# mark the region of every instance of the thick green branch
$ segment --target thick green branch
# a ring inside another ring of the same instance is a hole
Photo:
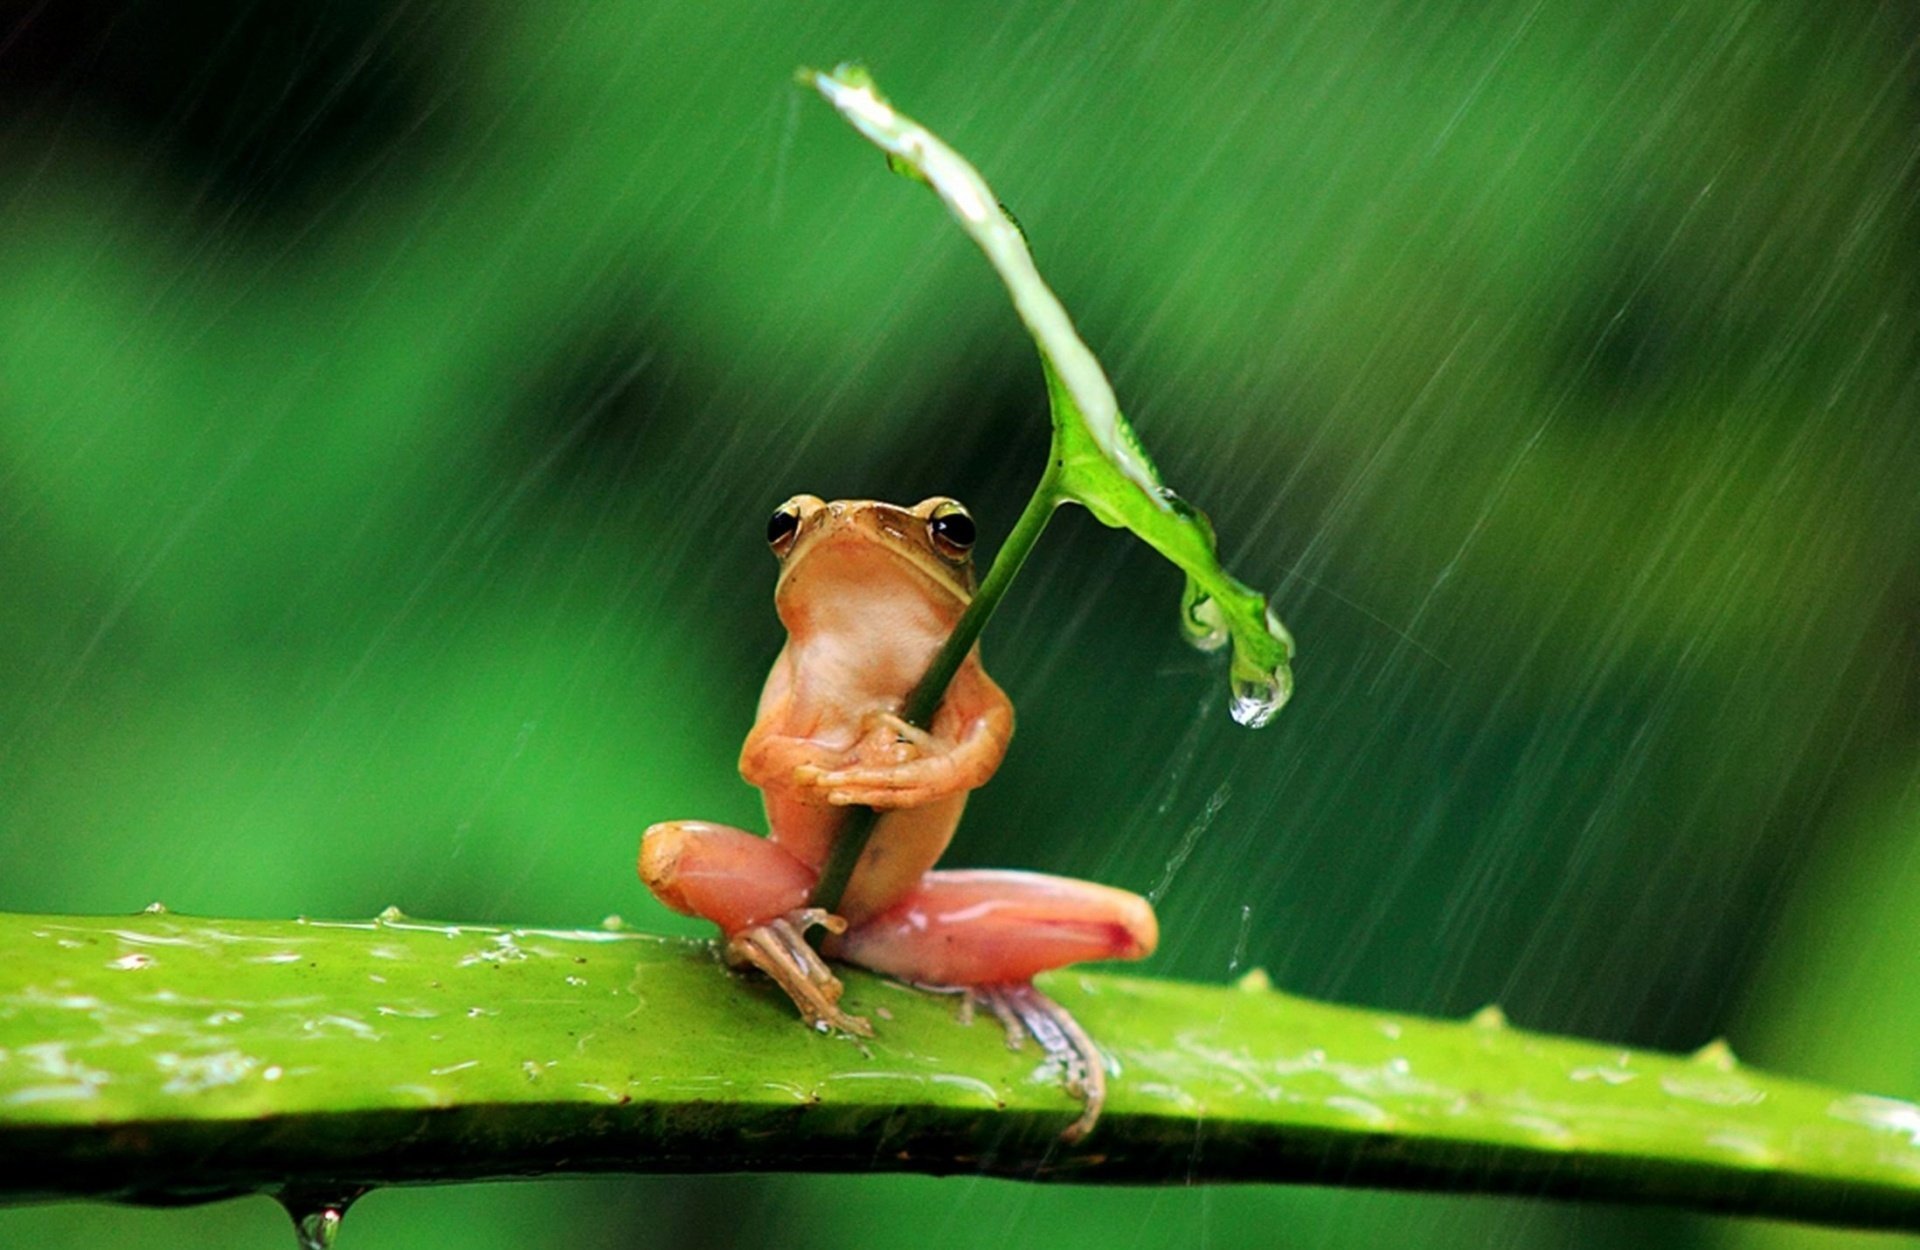
[[[994,1023],[957,1024],[953,1002],[850,971],[849,1001],[880,1026],[871,1044],[807,1032],[766,985],[724,972],[703,945],[633,934],[433,925],[393,917],[352,924],[197,920],[147,914],[129,918],[0,918],[0,1199],[84,1196],[178,1200],[294,1185],[320,1190],[556,1172],[777,1169],[954,1172],[1098,1182],[1295,1181],[1656,1202],[1831,1222],[1920,1229],[1920,1108],[1743,1070],[1722,1047],[1681,1059],[1519,1032],[1487,1012],[1472,1022],[1437,1022],[1313,1003],[1261,988],[1222,988],[1075,972],[1049,982],[1118,1062],[1108,1111],[1090,1140],[1068,1149],[1056,1137],[1077,1109],[1031,1054],[1008,1053]]]

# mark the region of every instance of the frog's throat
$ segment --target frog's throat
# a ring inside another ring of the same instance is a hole
[[[796,576],[810,577],[831,585],[836,573],[833,567],[835,556],[858,565],[877,559],[888,561],[888,573],[908,572],[924,590],[962,610],[971,602],[975,583],[971,565],[943,566],[930,552],[923,557],[888,545],[869,542],[859,534],[824,534],[796,551],[782,565],[775,589],[776,607],[781,606]],[[850,582],[872,578],[871,567],[853,567],[838,574]]]

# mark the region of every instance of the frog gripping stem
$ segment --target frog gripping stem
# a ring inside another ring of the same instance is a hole
[[[776,982],[792,1001],[810,1026],[821,1031],[835,1029],[860,1037],[873,1036],[870,1021],[843,1011],[839,1006],[843,985],[805,939],[806,930],[817,927],[835,935],[846,930],[846,920],[817,908],[804,908],[738,931],[729,937],[724,950],[729,963],[735,966],[753,966]]]

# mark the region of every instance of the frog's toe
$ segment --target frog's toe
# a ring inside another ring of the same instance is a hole
[[[870,1022],[839,1007],[844,986],[804,938],[807,929],[818,926],[838,935],[846,929],[846,921],[819,908],[804,908],[740,930],[729,936],[725,949],[729,963],[753,966],[777,982],[810,1026],[821,1031],[836,1030],[862,1037],[873,1035]]]
[[[904,799],[892,775],[898,770],[885,767],[856,765],[849,767],[830,769],[817,766],[804,766],[794,771],[794,787],[813,802],[833,806],[851,806],[860,805],[886,808],[910,805],[911,798]]]
[[[949,796],[957,790],[952,781],[954,769],[950,757],[933,755],[890,766],[854,766],[823,773],[817,783],[829,803],[837,806],[862,805],[885,810],[923,806]]]
[[[1061,1139],[1069,1143],[1080,1141],[1091,1131],[1101,1114],[1106,1093],[1106,1071],[1104,1055],[1071,1013],[1027,982],[973,987],[968,990],[969,996],[983,1001],[1004,1026],[1010,1050],[1020,1048],[1026,1035],[1038,1041],[1050,1061],[1060,1066],[1067,1091],[1082,1101],[1082,1113],[1061,1132]]]

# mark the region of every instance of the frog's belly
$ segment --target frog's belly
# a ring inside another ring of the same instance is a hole
[[[952,837],[966,804],[965,792],[919,807],[884,813],[856,867],[839,911],[854,925],[912,895],[918,888],[922,878],[940,859]]]

